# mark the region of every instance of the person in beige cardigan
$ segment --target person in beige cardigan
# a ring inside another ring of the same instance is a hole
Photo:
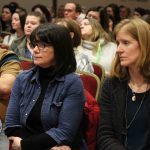
[[[7,109],[8,101],[12,86],[15,80],[18,73],[20,72],[21,68],[20,64],[19,59],[15,53],[11,51],[3,50],[5,49],[0,49],[0,119],[4,122],[6,110]]]

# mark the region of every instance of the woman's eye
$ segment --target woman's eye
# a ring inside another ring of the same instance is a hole
[[[130,43],[128,41],[124,41],[122,42],[126,45]]]

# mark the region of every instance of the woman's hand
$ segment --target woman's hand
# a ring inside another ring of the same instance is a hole
[[[8,138],[12,143],[12,146],[13,150],[21,150],[21,140],[22,140],[20,137],[16,137],[12,136]]]
[[[68,146],[63,145],[61,146],[56,146],[51,148],[50,150],[70,150],[72,149]]]

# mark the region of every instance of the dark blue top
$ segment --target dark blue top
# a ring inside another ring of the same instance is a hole
[[[136,93],[136,101],[132,101],[132,95],[133,97],[132,91],[128,86],[127,104],[127,120],[128,126],[137,111],[137,109],[140,107],[139,111],[138,112],[134,120],[130,126],[127,130],[127,146],[128,150],[147,150],[147,144],[150,142],[147,142],[149,131],[150,130],[149,125],[149,118],[148,116],[149,112],[148,105],[150,98],[150,93],[149,91],[142,93]],[[142,100],[143,100],[141,107],[140,106]]]
[[[77,145],[81,144],[81,139],[79,135],[80,129],[80,125],[83,113],[85,100],[82,82],[80,79],[80,77],[73,73],[71,73],[61,77],[55,77],[48,85],[42,105],[41,110],[41,120],[44,132],[54,139],[58,144],[69,143],[72,145]],[[12,90],[7,112],[6,119],[6,128],[18,127],[22,128],[22,127],[27,125],[27,119],[31,111],[35,105],[38,98],[41,92],[41,86],[39,80],[39,73],[38,69],[34,68],[23,72],[19,75],[17,77]],[[78,141],[80,143],[75,143]]]

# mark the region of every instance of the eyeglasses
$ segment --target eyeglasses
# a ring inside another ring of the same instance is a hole
[[[48,50],[46,49],[52,46],[52,44],[48,43],[44,43],[40,42],[42,43],[38,42],[40,43],[30,43],[30,47],[33,49],[37,46],[39,50],[40,51],[44,52]]]

